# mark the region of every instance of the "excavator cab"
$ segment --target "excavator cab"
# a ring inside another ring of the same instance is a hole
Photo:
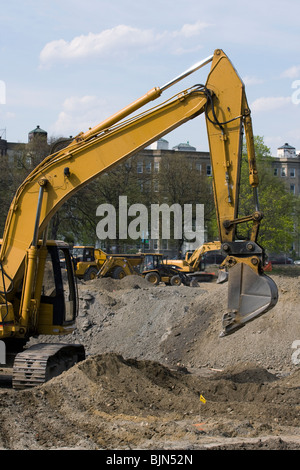
[[[95,260],[94,247],[90,246],[74,246],[72,252],[73,257],[76,262],[90,262]]]
[[[74,273],[73,265],[68,246],[60,243],[59,245],[55,242],[47,242],[47,254],[45,262],[45,267],[41,294],[39,318],[37,325],[37,334],[54,334],[54,330],[70,329],[74,323],[77,315],[78,303],[76,280]],[[64,259],[64,269],[61,269],[60,259]]]

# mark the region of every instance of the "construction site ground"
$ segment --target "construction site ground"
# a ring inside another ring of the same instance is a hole
[[[107,278],[79,283],[80,308],[76,330],[65,338],[42,337],[33,338],[30,343],[43,342],[73,342],[85,344],[87,356],[85,360],[43,385],[29,390],[18,391],[11,389],[9,375],[0,388],[1,425],[0,430],[0,449],[13,450],[193,450],[229,449],[270,450],[300,450],[300,306],[300,267],[294,265],[291,272],[269,273],[278,285],[279,299],[275,308],[230,336],[220,337],[222,315],[227,309],[227,284],[201,283],[194,287],[180,286],[151,285],[138,276],[129,276],[120,281]]]

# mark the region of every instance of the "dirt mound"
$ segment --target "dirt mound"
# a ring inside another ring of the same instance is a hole
[[[216,373],[215,377],[218,379],[224,378],[222,379],[230,380],[236,383],[256,383],[261,384],[278,380],[278,377],[262,367],[258,367],[254,364],[238,364],[227,368],[223,371]]]
[[[290,448],[299,448],[299,396],[299,374],[291,378],[292,388],[282,379],[254,383],[248,368],[240,364],[237,369],[245,380],[239,381],[229,379],[232,369],[225,370],[222,377],[217,374],[203,377],[166,367],[156,361],[128,359],[113,353],[107,353],[90,357],[42,386],[22,392],[7,391],[0,394],[2,406],[1,419],[0,447],[7,449],[47,449],[62,448],[103,449],[166,449],[175,448],[180,449],[229,448],[277,448],[284,448],[283,443]],[[270,378],[267,371],[259,370],[256,377]],[[264,436],[268,436],[269,442],[265,441]],[[206,402],[200,401],[200,395]],[[280,435],[280,440],[273,440]],[[251,369],[254,376],[256,371]]]
[[[45,336],[32,339],[30,345],[39,342],[79,342],[85,346],[88,359],[41,387],[24,392],[2,391],[0,400],[1,412],[0,447],[7,449],[52,449],[56,448],[105,449],[174,449],[245,448],[272,449],[299,448],[299,396],[300,374],[297,348],[300,332],[298,299],[300,292],[300,277],[273,276],[279,288],[279,301],[274,309],[228,337],[220,338],[221,320],[227,305],[227,284],[201,283],[197,287],[152,285],[139,276],[130,276],[122,280],[100,279],[80,283],[78,289],[80,305],[76,328],[73,334],[61,338]],[[199,395],[205,397],[206,403],[200,402]]]
[[[200,283],[198,287],[167,287],[162,284],[155,287],[139,276],[129,276],[121,280],[101,279],[79,284],[80,310],[76,331],[67,341],[75,341],[83,343],[88,354],[115,352],[127,358],[146,359],[154,360],[167,365],[180,365],[194,371],[204,367],[220,369],[234,365],[239,362],[255,364],[272,372],[284,374],[296,369],[292,356],[296,354],[294,342],[300,339],[300,324],[298,314],[297,298],[300,293],[299,277],[287,278],[281,276],[273,277],[279,286],[279,299],[277,305],[269,312],[228,337],[220,338],[222,317],[227,308],[227,284]],[[46,341],[54,341],[48,337]]]
[[[85,285],[94,289],[98,289],[99,291],[103,290],[111,292],[118,290],[127,289],[131,289],[148,288],[155,287],[141,276],[133,275],[131,276],[127,276],[120,280],[109,278],[101,278],[86,282]]]

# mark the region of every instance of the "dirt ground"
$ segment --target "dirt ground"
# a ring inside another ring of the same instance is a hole
[[[143,279],[136,276],[130,276],[122,280],[100,279],[79,283],[80,311],[75,332],[61,341],[83,343],[86,349],[87,359],[42,386],[25,391],[14,391],[7,385],[0,388],[1,425],[0,430],[0,449],[28,450],[65,449],[99,450],[182,449],[196,450],[225,449],[277,450],[300,449],[300,327],[299,316],[300,276],[271,275],[279,288],[279,299],[275,308],[230,336],[220,338],[222,314],[226,311],[227,295],[227,284],[202,283],[195,287],[152,286]],[[52,337],[38,337],[30,342],[54,342]]]

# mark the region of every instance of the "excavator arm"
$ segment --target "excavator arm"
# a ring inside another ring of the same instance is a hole
[[[264,262],[264,250],[257,243],[260,222],[263,216],[259,209],[258,196],[258,174],[256,165],[253,134],[251,117],[243,83],[223,52],[219,50],[215,54],[205,88],[208,98],[206,112],[206,123],[211,157],[215,203],[221,247],[227,256],[222,265],[228,269],[228,311],[223,318],[223,335],[229,334],[270,309],[276,304],[278,296],[277,287],[273,280],[264,274],[263,270]],[[245,132],[248,158],[249,184],[253,189],[254,213],[238,218],[240,174],[243,132]],[[236,240],[236,225],[252,221],[252,232],[249,240]]]
[[[52,217],[64,202],[92,180],[181,125],[201,114],[205,113],[210,148],[216,209],[221,243],[228,255],[228,266],[235,275],[229,277],[229,299],[229,312],[225,327],[227,334],[269,308],[276,302],[276,288],[262,275],[263,250],[256,244],[257,228],[248,249],[248,242],[235,242],[235,228],[239,221],[237,216],[242,137],[242,131],[245,127],[248,142],[253,142],[250,114],[245,95],[244,86],[226,55],[219,49],[214,54],[163,87],[153,89],[138,100],[87,132],[79,134],[66,148],[49,156],[34,169],[19,188],[12,202],[6,222],[0,256],[1,277],[0,284],[2,302],[14,302],[17,291],[21,288],[22,292],[19,308],[15,314],[15,331],[27,332],[33,303],[38,306],[40,294],[39,277],[36,273],[40,262],[38,245],[40,240],[47,240],[47,227]],[[205,85],[198,85],[182,92],[153,108],[132,117],[133,112],[158,97],[173,84],[209,62],[213,62]],[[254,187],[258,185],[254,154],[250,155],[250,184]],[[245,307],[241,296],[248,296],[249,290],[253,298]],[[259,225],[260,214],[257,210],[252,219]],[[265,303],[253,306],[258,297],[264,297]],[[1,333],[5,337],[5,328]]]

